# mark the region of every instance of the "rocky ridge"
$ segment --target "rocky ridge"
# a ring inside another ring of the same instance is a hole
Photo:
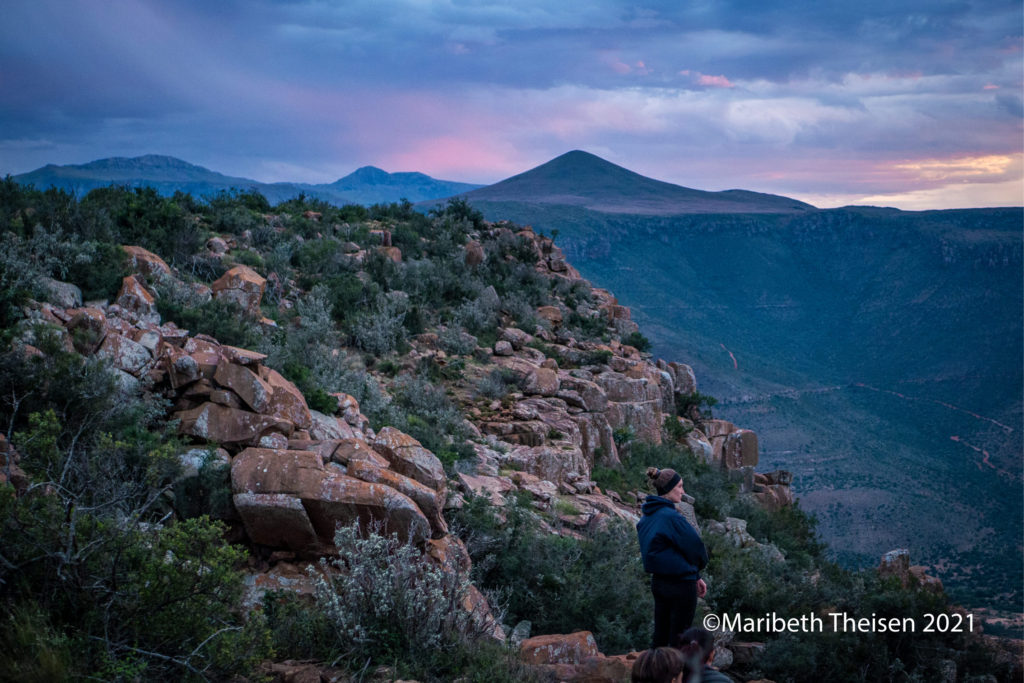
[[[194,441],[194,448],[179,456],[187,478],[206,466],[229,470],[233,505],[226,519],[254,550],[248,601],[254,606],[268,589],[311,593],[308,569],[319,556],[332,553],[333,532],[338,524],[377,524],[417,544],[442,567],[469,566],[465,545],[448,530],[443,511],[459,507],[468,495],[483,495],[499,507],[512,495],[527,497],[536,509],[554,514],[562,524],[552,530],[571,534],[602,525],[613,517],[636,521],[642,491],[626,497],[601,489],[592,479],[594,464],[616,465],[623,436],[656,443],[666,437],[666,420],[679,422],[685,445],[710,465],[730,471],[742,490],[770,509],[792,504],[791,477],[788,472],[757,473],[758,435],[722,420],[707,419],[694,410],[686,417],[676,416],[677,400],[698,390],[691,367],[655,359],[616,339],[603,343],[574,339],[561,324],[567,311],[558,306],[543,306],[536,314],[547,323],[530,332],[506,324],[493,345],[476,348],[463,380],[450,387],[467,418],[475,461],[460,463],[449,477],[437,456],[409,435],[387,425],[376,432],[354,398],[339,392],[331,415],[312,410],[297,386],[267,365],[264,354],[219,343],[216,339],[161,322],[151,282],[176,279],[171,268],[157,256],[138,247],[124,247],[132,270],[113,303],[84,305],[72,287],[54,282],[52,302],[34,305],[29,322],[47,321],[61,329],[67,349],[108,358],[125,388],[142,383],[169,398],[181,433]],[[562,644],[545,650],[535,637],[522,644],[524,660],[550,668],[561,680],[619,680],[628,672],[629,656],[603,657],[584,635],[538,637]],[[209,288],[195,285],[198,295],[234,302],[256,319],[268,281],[247,266],[235,266]],[[547,277],[574,282],[583,281],[550,239],[525,229],[516,234],[529,240],[538,255],[537,269]],[[604,321],[620,338],[638,330],[627,309],[608,291],[593,289],[594,307],[584,313]],[[777,561],[784,559],[777,549],[757,543],[742,520],[729,518],[706,524],[704,530]],[[415,337],[402,363],[412,368],[425,359],[442,366],[451,361],[432,332]],[[479,396],[470,389],[488,373],[502,371],[515,389],[498,400]],[[721,664],[754,649],[757,644],[734,643],[722,648]],[[466,263],[481,262],[484,251],[472,241],[465,246]],[[28,323],[20,340],[25,353],[38,353]],[[486,599],[476,591],[468,608],[486,614]],[[212,254],[230,252],[230,238],[207,245]],[[696,524],[692,497],[679,505],[682,512]],[[391,260],[402,258],[382,235],[382,246]],[[561,657],[565,639],[580,641]],[[496,637],[504,637],[501,627],[492,622]]]

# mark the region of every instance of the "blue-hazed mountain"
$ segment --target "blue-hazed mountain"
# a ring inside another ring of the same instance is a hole
[[[414,202],[445,197],[475,189],[480,185],[435,179],[419,172],[388,173],[373,166],[363,167],[331,184],[279,183],[263,183],[247,178],[228,176],[169,156],[147,155],[132,158],[112,157],[78,165],[50,165],[13,177],[15,181],[41,189],[55,187],[81,196],[93,189],[110,185],[148,186],[167,196],[179,190],[199,197],[209,196],[231,189],[258,191],[274,204],[292,198],[302,193],[338,205],[388,203],[406,199]]]
[[[663,358],[690,363],[700,379],[700,391],[718,398],[715,415],[759,432],[762,469],[791,469],[803,507],[820,516],[822,532],[840,561],[857,565],[876,564],[880,554],[897,547],[909,547],[915,562],[931,565],[957,599],[974,606],[1019,606],[1022,585],[1022,452],[1024,362],[1024,251],[1021,208],[910,212],[872,206],[822,210],[786,198],[742,192],[707,193],[649,179],[582,152],[572,152],[525,173],[464,196],[490,220],[506,219],[558,234],[556,242],[587,279],[616,293]]]
[[[583,151],[573,150],[535,168],[492,185],[466,193],[465,198],[473,203],[486,202],[526,201],[532,204],[572,206],[611,214],[656,215],[730,213],[797,213],[813,211],[815,207],[791,198],[742,190],[711,192],[688,188],[646,177]]]

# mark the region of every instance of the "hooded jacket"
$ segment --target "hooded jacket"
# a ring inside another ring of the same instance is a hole
[[[698,580],[700,571],[708,564],[708,554],[700,536],[685,518],[677,511],[673,502],[660,496],[649,495],[642,507],[643,515],[636,526],[645,571],[651,574],[671,576],[687,580]]]

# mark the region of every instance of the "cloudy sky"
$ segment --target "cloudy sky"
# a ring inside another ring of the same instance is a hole
[[[574,148],[586,150],[648,176],[704,190],[739,188],[789,195],[823,207],[863,202],[911,209],[1024,204],[1022,4],[1019,0],[870,0],[810,3],[805,0],[680,0],[625,2],[614,0],[215,0],[5,0],[0,28],[0,173],[21,173],[48,163],[81,163],[102,157],[165,153],[224,173],[269,181],[330,182],[368,163],[392,171],[420,171],[449,180],[489,183],[526,170]]]

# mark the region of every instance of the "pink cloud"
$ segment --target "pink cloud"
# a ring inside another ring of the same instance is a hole
[[[697,80],[698,84],[703,86],[725,88],[733,88],[736,86],[723,75],[713,76],[712,75],[700,74]]]
[[[982,88],[985,90],[995,90],[1000,88],[1000,86],[993,84],[987,84]]]
[[[381,164],[388,170],[417,170],[438,178],[460,180],[482,178],[505,177],[522,171],[527,163],[512,145],[496,141],[487,134],[472,137],[462,134],[431,137],[410,142],[407,149],[397,153],[382,155]]]

